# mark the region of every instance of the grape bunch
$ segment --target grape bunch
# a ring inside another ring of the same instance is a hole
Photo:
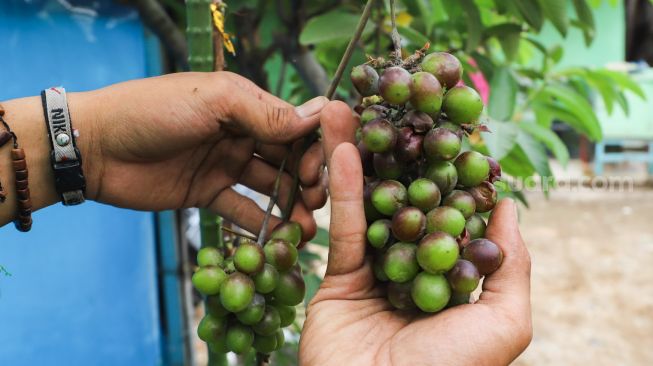
[[[482,215],[491,211],[497,203],[497,193],[493,183],[501,177],[501,168],[495,159],[464,147],[464,138],[480,126],[479,120],[484,106],[479,94],[473,89],[460,83],[463,71],[460,61],[450,53],[438,52],[427,54],[421,50],[403,60],[371,59],[368,63],[354,67],[351,72],[352,83],[363,97],[361,104],[355,108],[360,115],[361,126],[358,145],[365,177],[364,197],[369,250],[372,254],[375,278],[387,284],[387,298],[394,307],[404,310],[415,309],[432,314],[450,306],[468,303],[482,276],[492,274],[501,264],[504,255],[496,244],[484,238],[486,223]]]
[[[205,247],[198,252],[197,259],[199,267],[192,277],[192,283],[197,290],[206,297],[206,314],[199,324],[197,331],[199,338],[207,343],[212,352],[219,353],[233,352],[237,354],[246,354],[253,348],[259,353],[268,354],[281,348],[285,341],[282,328],[292,325],[296,316],[295,306],[301,303],[305,294],[305,285],[298,262],[298,253],[297,246],[301,240],[302,234],[301,227],[296,222],[285,222],[276,227],[271,234],[267,243],[261,248],[257,243],[247,240],[241,241],[231,256],[225,259],[221,251],[214,247]]]

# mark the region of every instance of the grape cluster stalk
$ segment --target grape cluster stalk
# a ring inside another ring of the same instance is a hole
[[[481,127],[479,122],[484,106],[479,94],[472,88],[461,84],[463,70],[460,62],[454,55],[444,52],[427,53],[428,45],[405,59],[398,57],[394,50],[387,61],[383,58],[371,58],[367,63],[352,68],[350,76],[353,84],[362,97],[362,102],[354,109],[359,113],[361,126],[358,135],[358,145],[365,177],[364,196],[368,250],[373,259],[374,274],[387,290],[387,299],[397,309],[435,313],[448,307],[468,303],[481,278],[492,273],[500,267],[504,255],[496,244],[485,238],[486,221],[484,217],[496,206],[497,192],[493,183],[501,178],[501,167],[495,159],[463,146],[468,134]]]

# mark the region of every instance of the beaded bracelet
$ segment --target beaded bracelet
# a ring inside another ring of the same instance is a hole
[[[13,167],[15,175],[15,189],[17,197],[18,217],[14,222],[17,229],[22,232],[26,232],[30,230],[32,226],[32,205],[28,183],[28,173],[24,150],[19,147],[16,136],[11,130],[9,125],[4,119],[5,110],[0,103],[0,121],[6,130],[0,132],[0,147],[4,146],[7,142],[13,140],[12,159]],[[0,203],[6,201],[6,195],[0,183]]]

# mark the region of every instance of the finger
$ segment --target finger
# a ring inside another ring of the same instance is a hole
[[[332,101],[324,107],[320,115],[320,125],[322,129],[323,136],[322,143],[324,151],[324,155],[328,166],[330,163],[331,155],[337,146],[344,142],[355,144],[355,134],[359,124],[348,105],[340,101]]]
[[[271,166],[264,161],[258,158],[253,158],[246,166],[239,180],[240,183],[264,195],[271,196],[273,193],[278,173],[278,169]],[[306,240],[311,239],[314,234],[313,224],[314,220],[311,212],[306,206],[300,196],[295,202],[290,220],[297,221],[302,227]],[[287,173],[283,173],[280,177],[280,182],[278,194],[278,206],[284,210],[289,198],[293,181],[292,177]]]
[[[364,265],[366,224],[363,206],[363,178],[361,164],[357,148],[349,143],[341,143],[332,153],[329,175],[329,188],[331,201],[330,247],[326,275],[337,275],[351,273]]]
[[[327,182],[328,177],[325,173],[318,183],[312,186],[302,188],[301,192],[301,196],[303,201],[308,209],[314,211],[324,207],[328,198],[327,192],[328,180]]]
[[[265,211],[262,210],[255,201],[238,193],[230,187],[222,191],[208,207],[212,211],[218,213],[227,220],[232,222],[244,229],[256,235],[260,232],[265,215]],[[281,219],[272,215],[268,223],[268,233],[281,222]]]
[[[482,302],[499,304],[511,306],[528,306],[530,297],[530,272],[531,266],[529,253],[521,237],[518,226],[517,207],[512,199],[503,199],[496,207],[491,215],[486,233],[486,237],[500,247],[503,253],[503,261],[499,269],[492,274],[486,277],[483,283],[483,291],[480,298]]]
[[[274,144],[257,144],[255,152],[267,161],[277,166],[280,166],[282,161],[288,158],[289,154],[291,151],[290,147],[286,145]]]
[[[278,97],[262,89],[252,81],[238,74],[232,72],[224,71],[218,73],[227,78],[234,83],[239,87],[245,91],[251,94],[252,96],[269,104],[284,107],[292,107],[289,103]]]
[[[312,186],[318,183],[321,175],[323,174],[325,161],[321,143],[313,143],[302,156],[299,167],[299,176],[301,184],[305,186]]]
[[[233,130],[244,130],[261,142],[281,144],[290,142],[306,135],[317,128],[319,124],[319,114],[328,100],[324,97],[317,97],[295,108],[289,105],[280,105],[276,103],[269,103],[266,98],[258,98],[250,92],[242,88],[230,85],[231,89],[226,91],[228,103],[225,108],[223,119]]]

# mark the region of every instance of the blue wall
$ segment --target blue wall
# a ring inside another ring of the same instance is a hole
[[[118,209],[94,203],[87,203],[74,208],[50,207],[34,214],[34,228],[29,234],[20,234],[10,225],[0,229],[0,262],[12,275],[7,277],[0,274],[0,366],[91,365],[157,365],[162,363],[159,303],[157,292],[155,230],[152,214]],[[88,90],[125,80],[143,77],[151,73],[146,58],[147,42],[136,12],[131,9],[117,6],[114,1],[68,1],[72,3],[94,4],[95,17],[88,11],[75,12],[65,8],[57,1],[1,0],[0,8],[0,100],[37,94],[45,87],[63,85],[70,91]]]

